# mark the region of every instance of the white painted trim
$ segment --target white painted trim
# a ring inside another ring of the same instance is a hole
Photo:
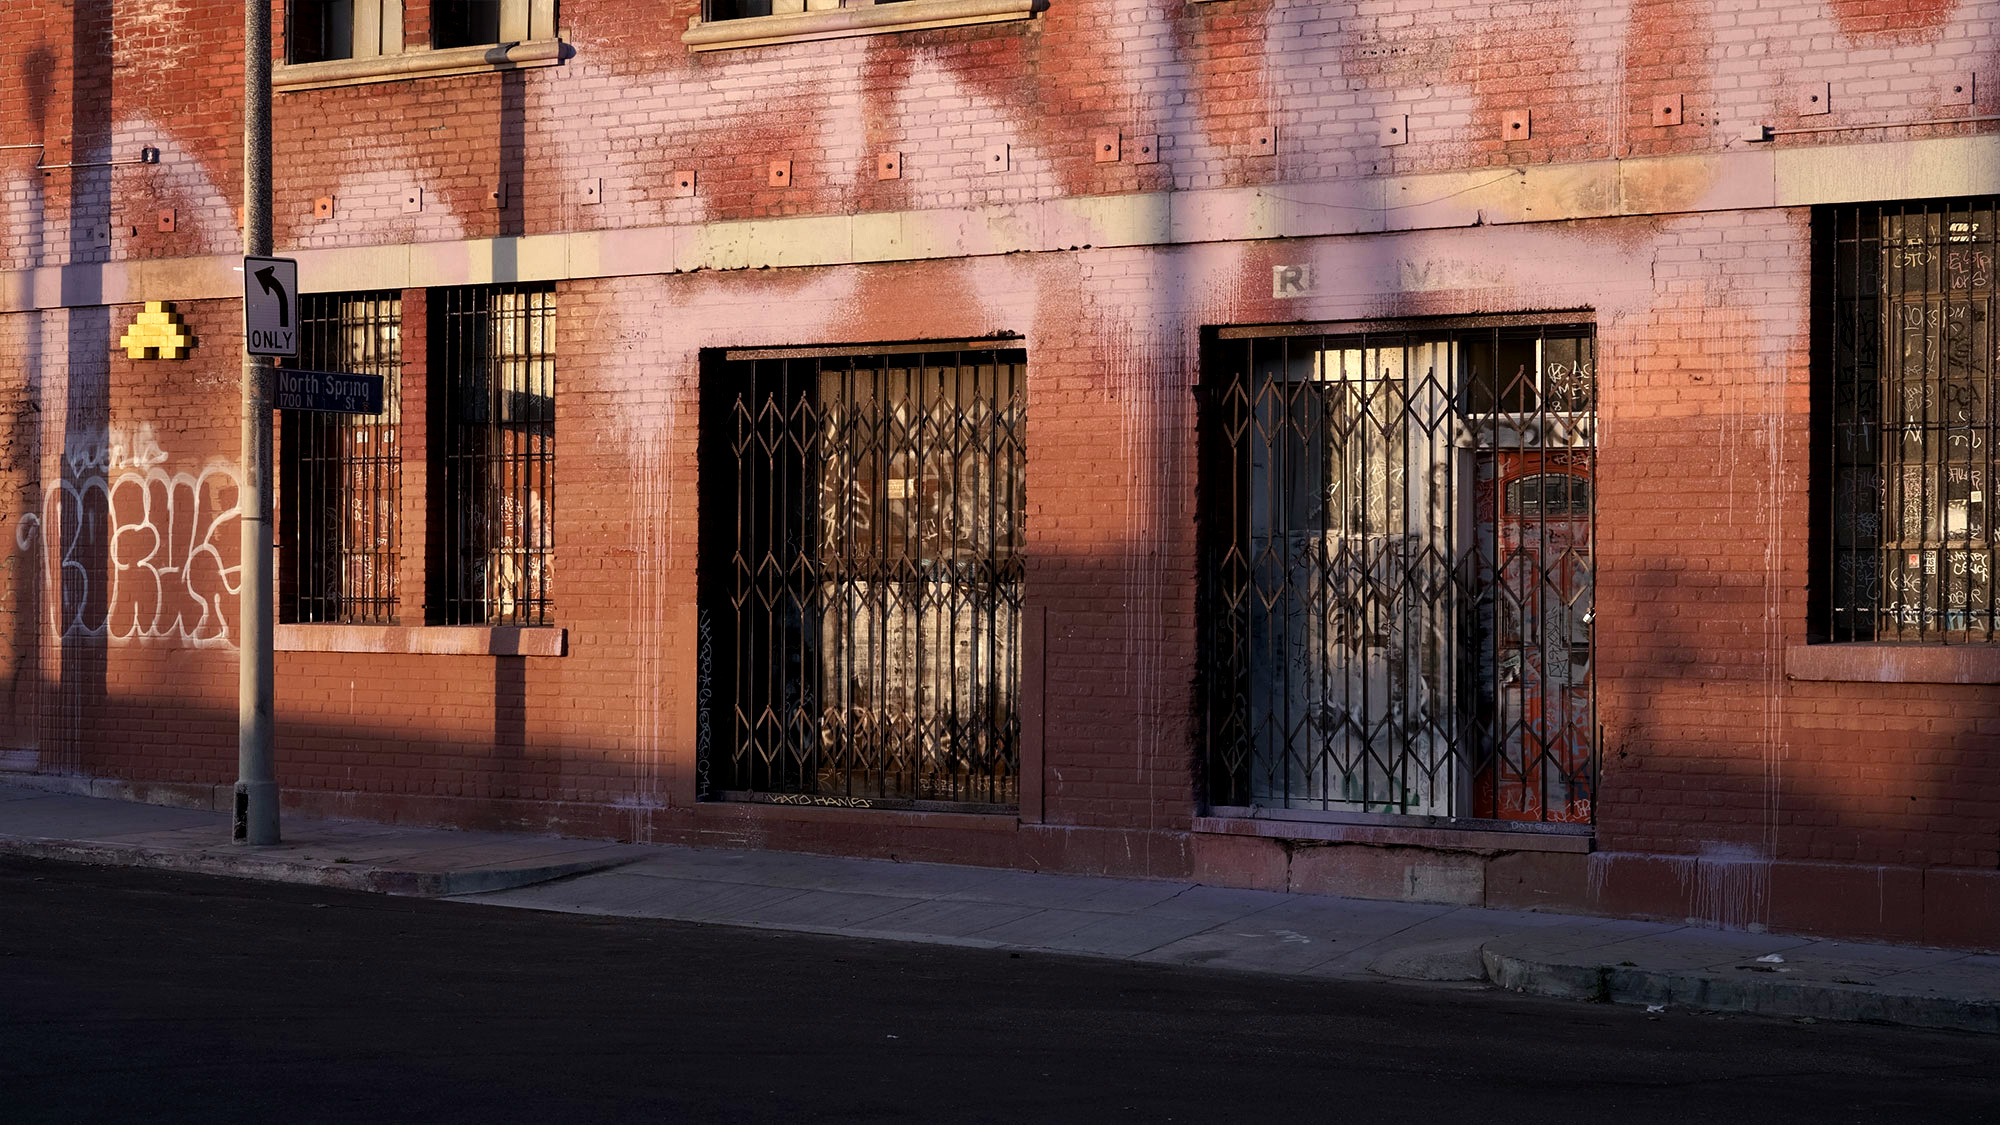
[[[405,80],[558,65],[574,51],[558,37],[518,42],[442,49],[409,49],[402,53],[278,66],[273,69],[272,83],[275,92],[289,92]]]
[[[556,657],[567,654],[567,629],[552,627],[490,626],[427,626],[419,627],[280,623],[274,627],[274,650],[284,652],[327,652],[348,653]]]
[[[1048,6],[1048,0],[905,0],[901,2],[807,11],[711,22],[693,18],[681,40],[693,52],[717,51],[914,30],[1030,19]]]
[[[801,267],[991,256],[1013,253],[1299,238],[1617,217],[1802,206],[1862,200],[2000,194],[2000,147],[1992,136],[1979,136],[1596,162],[1256,187],[1051,199],[1015,205],[749,220],[438,242],[295,250],[304,291],[321,292],[648,275],[687,271]],[[241,297],[240,257],[127,260],[0,272],[0,311]]]

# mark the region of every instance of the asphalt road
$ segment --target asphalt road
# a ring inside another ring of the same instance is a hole
[[[1218,972],[632,920],[596,919],[209,878],[0,858],[0,1121],[1029,1121],[1600,1122],[2000,1122],[2000,1040],[1950,1034],[1557,1003],[1440,987],[1307,982]]]

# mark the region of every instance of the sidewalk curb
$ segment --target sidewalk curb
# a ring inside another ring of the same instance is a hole
[[[91,843],[0,834],[0,854],[111,866],[125,866],[309,885],[410,897],[444,897],[504,891],[572,876],[605,870],[633,862],[634,856],[618,856],[522,867],[426,872],[362,864],[331,865],[269,858],[255,853],[183,852],[106,842]]]
[[[1488,945],[1479,950],[1489,981],[1506,990],[1549,998],[1625,1004],[1674,1005],[1705,1011],[1740,1012],[1767,1016],[1875,1023],[2000,1035],[2000,1002],[1961,1000],[1943,996],[1884,992],[1873,988],[1771,979],[1735,979],[1709,974],[1602,965],[1576,965],[1539,962],[1500,952]]]

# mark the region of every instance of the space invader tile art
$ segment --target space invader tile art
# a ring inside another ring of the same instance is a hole
[[[170,302],[148,302],[118,343],[130,359],[183,359],[195,345],[195,340]]]

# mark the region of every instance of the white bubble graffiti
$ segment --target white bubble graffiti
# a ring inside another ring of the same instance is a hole
[[[66,453],[64,478],[44,490],[40,510],[21,514],[14,531],[17,551],[34,553],[30,570],[43,593],[52,630],[62,639],[103,638],[114,641],[176,641],[189,647],[233,647],[241,565],[227,561],[237,553],[240,531],[240,480],[234,467],[214,461],[197,473],[170,473],[160,466],[168,459],[148,425],[130,437],[115,431]]]

